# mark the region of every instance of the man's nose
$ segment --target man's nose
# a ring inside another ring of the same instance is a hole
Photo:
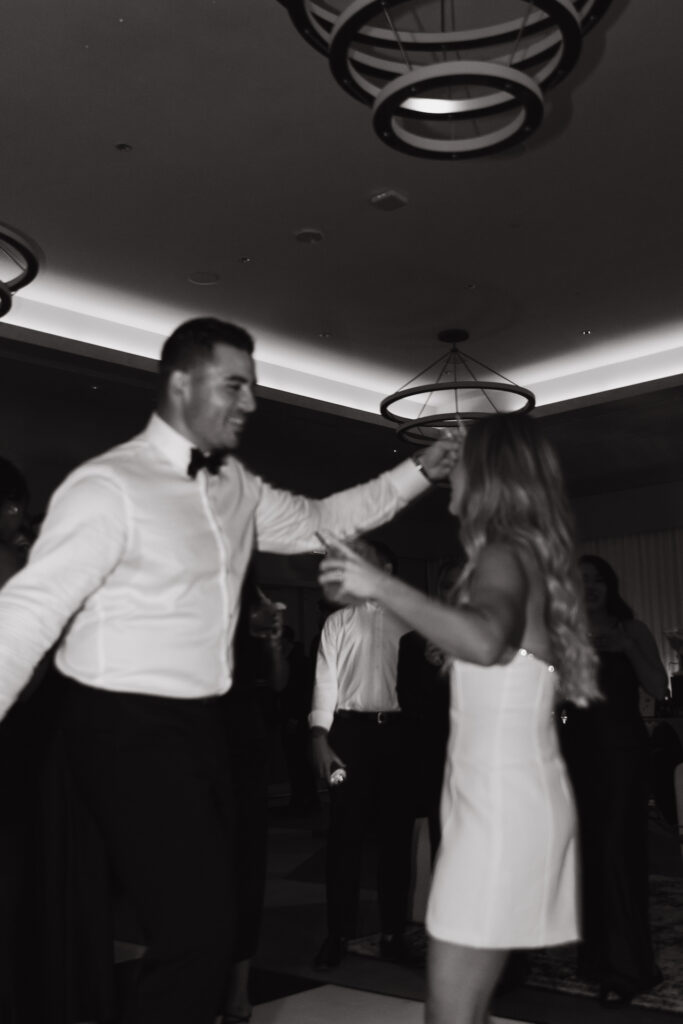
[[[253,389],[250,387],[244,387],[240,393],[240,399],[239,408],[245,413],[251,413],[255,411],[256,407],[256,400]]]

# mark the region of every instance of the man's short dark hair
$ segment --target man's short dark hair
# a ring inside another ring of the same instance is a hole
[[[389,565],[393,573],[396,567],[396,556],[388,546],[382,542],[365,536],[360,536],[354,543],[360,547],[359,553],[363,555],[362,547],[365,546],[373,551],[377,559],[379,565]]]
[[[165,342],[161,353],[159,370],[163,377],[167,377],[174,370],[187,371],[200,364],[211,360],[215,345],[226,344],[246,352],[251,355],[254,349],[254,343],[250,334],[239,326],[217,318],[207,317],[189,320],[180,325]]]
[[[395,570],[397,561],[395,553],[391,550],[389,546],[382,542],[374,540],[370,542],[383,564],[390,565],[392,571]]]

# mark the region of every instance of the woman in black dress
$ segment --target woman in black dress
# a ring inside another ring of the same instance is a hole
[[[647,833],[648,825],[648,736],[639,711],[640,688],[660,700],[667,692],[667,677],[651,633],[620,596],[617,577],[610,565],[598,556],[586,555],[580,559],[591,636],[600,660],[599,681],[604,700],[585,709],[569,706],[562,714],[561,743],[576,795],[581,832],[583,871],[583,940],[579,950],[579,973],[600,984],[600,998],[607,1006],[629,1002],[636,994],[648,990],[662,980],[654,959],[649,926]]]

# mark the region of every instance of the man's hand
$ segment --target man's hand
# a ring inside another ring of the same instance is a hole
[[[433,483],[447,479],[460,456],[463,440],[459,435],[440,439],[428,447],[421,449],[417,457],[425,475]]]
[[[329,785],[329,780],[333,770],[333,766],[340,767],[345,767],[344,763],[329,744],[327,731],[317,727],[311,730],[313,763],[316,773],[325,783]]]

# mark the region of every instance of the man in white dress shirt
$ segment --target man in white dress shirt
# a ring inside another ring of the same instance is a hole
[[[346,780],[330,787],[330,814],[326,858],[327,935],[315,959],[315,966],[324,969],[337,966],[345,954],[347,939],[355,935],[363,845],[371,827],[376,826],[378,849],[377,885],[381,935],[381,954],[388,959],[408,961],[412,953],[403,941],[410,882],[413,815],[406,728],[397,695],[397,668],[399,641],[408,627],[374,602],[368,601],[333,612],[324,623],[318,651],[312,707],[309,717],[315,766],[322,779],[329,781],[335,768],[344,767]],[[387,572],[394,571],[394,557],[383,545],[363,540],[352,544],[359,554]]]
[[[253,548],[291,555],[317,548],[316,530],[351,537],[388,519],[435,480],[448,475],[457,445],[445,440],[422,452],[418,466],[410,459],[368,483],[317,501],[272,488],[231,455],[256,404],[252,338],[238,326],[208,318],[182,324],[163,345],[158,406],[143,433],[76,468],[56,491],[28,563],[0,592],[0,718],[16,699],[42,655],[59,640],[55,664],[68,681],[64,727],[70,767],[79,791],[102,831],[110,862],[137,911],[147,945],[137,984],[123,1012],[122,1024],[211,1024],[223,996],[232,938],[231,799],[226,752],[215,701],[231,687],[232,642],[243,578]]]

